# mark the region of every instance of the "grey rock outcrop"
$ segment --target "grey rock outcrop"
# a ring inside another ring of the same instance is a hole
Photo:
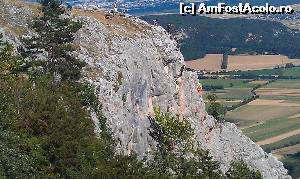
[[[178,114],[190,121],[195,130],[197,139],[203,148],[208,149],[213,157],[221,163],[222,170],[226,171],[233,160],[243,160],[253,169],[259,170],[266,179],[282,179],[289,178],[287,171],[279,161],[270,154],[265,153],[262,149],[242,133],[234,124],[226,123],[221,125],[214,119],[206,113],[204,104],[201,94],[196,90],[199,84],[196,74],[185,70],[183,57],[178,48],[176,43],[164,29],[158,26],[152,26],[137,18],[131,17],[116,17],[111,20],[103,18],[103,13],[94,11],[93,16],[85,16],[81,14],[75,18],[84,21],[84,26],[76,35],[74,44],[78,49],[75,54],[88,64],[83,71],[83,81],[87,81],[95,86],[99,93],[98,97],[103,106],[103,110],[108,120],[109,126],[118,142],[119,151],[129,155],[133,150],[140,156],[146,155],[150,151],[155,150],[155,143],[148,134],[149,122],[147,116],[153,114],[153,107],[160,107],[162,111],[167,111],[173,114]],[[16,38],[20,34],[13,34],[8,27],[1,26],[2,30],[6,32],[8,38],[18,43]],[[6,1],[0,0],[0,3]]]
[[[85,25],[76,36],[76,44],[81,47],[77,54],[81,59],[87,61],[88,65],[84,72],[84,79],[96,86],[99,92],[99,99],[103,104],[105,114],[116,138],[119,140],[119,150],[128,154],[132,151],[136,152],[141,156],[145,155],[147,152],[155,149],[155,144],[148,134],[149,123],[147,116],[152,114],[154,106],[160,107],[162,110],[181,115],[192,123],[197,135],[197,139],[205,149],[208,149],[213,157],[221,163],[223,171],[227,170],[231,162],[235,160],[242,160],[247,163],[250,168],[259,170],[265,178],[273,179],[278,178],[291,178],[287,175],[287,171],[279,161],[270,154],[265,153],[262,149],[242,133],[234,124],[228,123],[220,125],[212,117],[207,115],[202,97],[197,91],[198,83],[196,74],[184,70],[184,63],[182,54],[178,50],[176,42],[167,34],[165,30],[158,26],[152,26],[136,18],[125,19],[131,23],[130,27],[124,24],[108,25],[92,17],[82,17],[81,20],[86,21]]]

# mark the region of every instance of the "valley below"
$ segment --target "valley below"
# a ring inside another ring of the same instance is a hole
[[[263,148],[266,152],[270,152],[279,159],[283,161],[289,168],[292,172],[293,177],[299,177],[298,162],[299,161],[297,157],[300,150],[299,144],[300,144],[300,79],[272,79],[261,79],[257,78],[251,79],[228,79],[228,75],[225,79],[200,79],[200,83],[205,87],[212,88],[219,85],[225,88],[223,89],[208,90],[204,92],[204,96],[210,94],[214,94],[218,97],[218,101],[229,110],[225,116],[225,120],[234,123],[249,137]],[[253,98],[253,89],[258,88],[254,91],[258,98]],[[300,68],[296,68],[293,70],[298,70],[298,74],[300,74]],[[292,77],[299,78],[298,76],[294,76]]]

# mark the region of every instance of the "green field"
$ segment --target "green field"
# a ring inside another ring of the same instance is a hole
[[[223,86],[225,88],[252,88],[256,86],[256,84],[248,83],[249,80],[233,79],[201,79],[200,82],[203,86]]]
[[[226,114],[226,119],[229,121],[235,122],[239,127],[243,127],[244,128],[248,126],[252,125],[256,123],[260,123],[265,121],[269,121],[272,123],[267,123],[263,124],[264,128],[265,129],[260,132],[265,133],[263,132],[268,133],[271,129],[272,131],[272,126],[269,125],[274,123],[277,119],[287,118],[289,116],[296,114],[300,111],[300,107],[275,106],[263,106],[249,105],[245,105],[243,106],[238,108],[232,111],[228,112],[227,116]],[[262,127],[262,125],[260,125],[253,128],[249,128],[248,130],[253,130],[255,131],[258,127]],[[279,122],[279,126],[280,128],[280,123],[284,122],[281,119]],[[263,131],[267,128],[270,129],[267,131]],[[246,131],[246,135],[251,132]],[[250,135],[249,137],[255,137],[251,135]]]
[[[269,84],[263,88],[275,88],[290,89],[300,89],[300,80],[278,80],[274,82]],[[300,74],[300,71],[299,72]]]
[[[206,93],[204,94],[204,98],[206,98],[207,94],[216,94],[218,98],[218,102],[222,104],[223,106],[227,107],[231,107],[239,104],[245,99],[253,97],[251,92],[252,88],[227,88],[223,90],[219,90],[212,92]]]
[[[232,75],[236,75],[247,76],[255,78],[257,76],[265,76],[278,75],[282,77],[300,78],[300,67],[293,67],[295,68],[290,68],[282,69],[284,68],[274,69],[270,69],[258,70],[254,70],[238,72],[232,72],[224,73],[222,74]]]
[[[299,118],[291,119],[285,118],[282,118],[278,119],[274,119],[268,120],[264,123],[263,124],[248,128],[244,129],[243,131],[245,135],[249,136],[252,140],[257,141],[259,141],[276,136],[295,130],[300,128],[300,122]]]
[[[236,105],[242,102],[243,100],[251,98],[253,95],[250,91],[255,87],[260,84],[263,84],[267,81],[259,81],[236,79],[203,79],[199,82],[204,86],[218,86],[223,88],[221,89],[217,89],[212,91],[208,91],[204,96],[204,98],[205,98],[207,94],[216,94],[218,98],[218,101],[223,105],[227,107],[231,107]]]
[[[289,68],[284,70],[283,72],[283,76],[288,77],[292,77],[299,78],[300,76],[300,67],[297,67],[293,68]]]
[[[261,146],[266,152],[272,152],[270,151],[274,150],[290,146],[295,145],[299,143],[300,143],[300,134],[298,135],[296,135],[282,140],[274,143]]]
[[[251,92],[252,88],[227,88],[224,90],[220,90],[216,92],[212,92],[215,94],[221,99],[228,100],[226,101],[235,100],[242,100],[246,98],[250,98],[252,96]]]
[[[240,128],[243,128],[243,132],[253,140],[255,141],[259,141],[289,132],[300,128],[300,122],[299,118],[288,118],[294,115],[300,114],[300,106],[288,106],[292,103],[300,104],[300,96],[286,95],[279,96],[266,93],[266,96],[263,92],[259,99],[270,100],[270,104],[266,104],[258,103],[261,105],[255,104],[247,104],[227,113],[225,119],[228,121],[236,123]],[[251,82],[238,79],[208,79],[199,81],[205,85],[221,85],[227,88],[222,90],[218,90],[211,92],[217,95],[219,99],[218,101],[225,106],[230,107],[239,104],[243,99],[251,98],[253,94],[251,92],[252,88],[258,85],[259,83],[264,84],[263,81]],[[300,80],[278,80],[263,87],[258,90],[269,89],[278,89],[284,93],[287,90],[300,89]],[[279,104],[277,100],[285,100],[285,104]],[[263,70],[266,71],[273,71],[271,70]],[[293,138],[289,140],[295,139]]]

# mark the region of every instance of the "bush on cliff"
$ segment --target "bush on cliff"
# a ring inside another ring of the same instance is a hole
[[[262,178],[259,172],[252,171],[242,162],[233,162],[230,169],[225,175],[221,172],[219,163],[213,160],[208,151],[201,149],[200,145],[196,142],[194,130],[189,122],[185,119],[178,116],[173,116],[170,114],[161,112],[159,108],[155,108],[154,112],[155,112],[154,118],[150,117],[149,116],[150,124],[149,134],[157,143],[157,147],[158,151],[155,153],[153,161],[152,161],[147,164],[156,172],[165,174],[177,178],[200,178],[217,179],[221,178],[240,179],[258,179]]]
[[[168,113],[162,113],[159,108],[155,108],[155,114],[154,118],[149,117],[150,123],[149,135],[157,142],[157,148],[158,150],[155,154],[154,160],[149,163],[152,168],[160,173],[168,174],[170,176],[178,178],[188,178],[192,177],[203,178],[218,178],[223,177],[219,169],[219,164],[215,161],[209,156],[207,151],[201,149],[195,142],[194,136],[195,134],[193,129],[188,121],[177,116],[175,117]]]
[[[251,171],[244,162],[234,162],[231,164],[231,168],[227,171],[226,175],[228,179],[262,179],[262,178],[261,174],[257,171]]]
[[[208,105],[207,111],[209,115],[211,115],[219,122],[224,122],[224,119],[227,112],[225,107],[221,104],[218,102],[217,101],[218,98],[217,97],[215,94],[208,94],[206,98],[208,101],[209,102]]]

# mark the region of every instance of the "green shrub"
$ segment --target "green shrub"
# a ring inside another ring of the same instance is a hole
[[[233,162],[231,165],[231,167],[227,173],[226,174],[227,178],[230,179],[262,179],[262,178],[261,174],[257,171],[254,171],[250,170],[244,162]]]
[[[159,173],[178,178],[222,178],[223,176],[219,170],[219,166],[218,162],[213,161],[208,152],[200,148],[197,144],[194,138],[194,130],[189,122],[185,119],[181,118],[178,116],[175,117],[168,113],[162,113],[159,108],[155,108],[155,114],[154,118],[149,117],[150,123],[150,135],[157,143],[158,151],[155,153],[153,162],[148,163],[151,168]]]
[[[226,108],[221,104],[218,102],[215,101],[218,99],[216,95],[214,94],[208,94],[206,98],[209,102],[207,110],[208,114],[213,116],[218,122],[224,122],[224,119],[227,112]]]

